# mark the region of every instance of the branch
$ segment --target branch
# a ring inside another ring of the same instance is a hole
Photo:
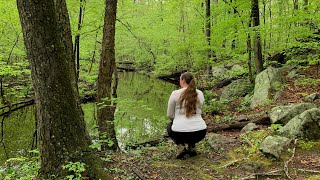
[[[17,44],[19,40],[20,33],[19,33],[16,38],[15,42],[10,51],[7,62],[8,64],[9,62],[14,48]]]
[[[249,159],[247,158],[240,158],[242,159],[237,159],[228,163],[224,165],[219,167],[220,168],[225,168],[234,164],[241,161]]]
[[[289,162],[291,162],[295,155],[296,145],[293,150],[293,151],[292,155],[288,161],[284,162],[284,171],[286,175],[288,178],[288,179],[292,179],[289,174],[289,170],[288,166]],[[297,143],[297,139],[295,139],[294,144],[295,146]]]
[[[145,180],[144,176],[142,175],[141,171],[136,168],[133,168],[133,172],[140,178],[138,179]]]
[[[316,173],[320,173],[320,171],[314,170],[303,169],[299,169],[295,168],[296,170],[304,172],[309,172]]]
[[[155,55],[145,42],[141,41],[141,39],[136,36],[131,30],[129,26],[123,23],[121,20],[117,19],[116,20],[122,24],[133,36],[133,37],[137,39],[140,44],[143,44],[145,50],[151,54],[155,62],[156,58]]]

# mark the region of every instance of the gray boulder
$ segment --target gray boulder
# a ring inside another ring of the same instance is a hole
[[[223,67],[212,67],[212,76],[216,78],[224,78],[227,71],[227,69]]]
[[[264,140],[260,145],[260,149],[263,153],[267,154],[272,155],[278,159],[280,158],[281,151],[282,152],[285,148],[285,146],[289,145],[289,144],[291,140],[285,137],[277,136],[269,136],[264,139]]]
[[[314,104],[310,103],[299,103],[301,104],[296,104],[288,106],[281,106],[275,107],[270,110],[269,115],[270,118],[272,123],[276,123],[287,124],[289,120],[309,109],[315,108],[318,107]]]
[[[316,108],[312,108],[303,112],[302,114],[296,116],[287,123],[284,127],[280,128],[277,132],[281,135],[290,138],[298,138],[310,140],[315,140],[320,139],[320,109]]]
[[[219,134],[214,133],[210,133],[206,135],[207,142],[209,143],[212,148],[216,149],[218,147],[222,147],[223,145],[233,143],[237,141],[236,139],[224,136]]]
[[[248,132],[259,128],[259,126],[258,126],[254,123],[249,123],[244,127],[242,128],[241,132]]]
[[[223,100],[230,101],[230,100],[238,98],[244,96],[252,91],[253,87],[249,80],[244,79],[240,79],[232,82],[232,83],[225,87],[220,97],[222,101]]]
[[[314,93],[312,94],[311,94],[305,97],[304,100],[306,102],[313,102],[318,99],[320,99],[320,94]]]
[[[277,69],[272,67],[268,67],[268,68],[257,75],[255,81],[254,94],[251,100],[251,106],[249,107],[253,108],[270,103],[272,101],[274,93],[282,88],[282,80],[283,78],[280,69]]]

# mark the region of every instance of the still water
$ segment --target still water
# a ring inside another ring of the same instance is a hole
[[[163,136],[165,132],[165,127],[169,120],[166,117],[167,101],[171,93],[176,87],[176,86],[157,79],[150,78],[147,76],[132,72],[123,72],[119,74],[118,94],[117,105],[115,116],[115,127],[118,141],[122,147],[126,145],[141,143],[157,139]],[[0,165],[8,158],[19,156],[20,154],[24,154],[31,148],[34,141],[35,113],[35,108],[32,106],[13,113],[10,116],[5,118],[1,117],[0,121],[3,121],[3,138],[0,134]],[[92,134],[96,134],[96,120],[95,115],[96,109],[94,103],[88,103],[82,105],[84,112],[88,130]]]

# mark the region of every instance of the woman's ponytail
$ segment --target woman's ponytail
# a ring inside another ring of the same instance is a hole
[[[187,73],[183,73],[180,78],[184,80],[185,80],[188,85],[187,89],[181,94],[180,101],[180,105],[181,107],[185,107],[186,111],[186,116],[188,117],[190,117],[194,114],[196,114],[196,110],[198,101],[196,89],[196,84],[194,79],[191,73],[185,72]]]

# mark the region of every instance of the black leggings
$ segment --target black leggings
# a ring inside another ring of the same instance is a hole
[[[178,132],[172,131],[171,126],[172,128],[172,122],[170,122],[167,126],[167,131],[169,136],[177,145],[181,144],[185,144],[194,145],[203,139],[204,139],[207,130],[206,129],[192,132]]]

